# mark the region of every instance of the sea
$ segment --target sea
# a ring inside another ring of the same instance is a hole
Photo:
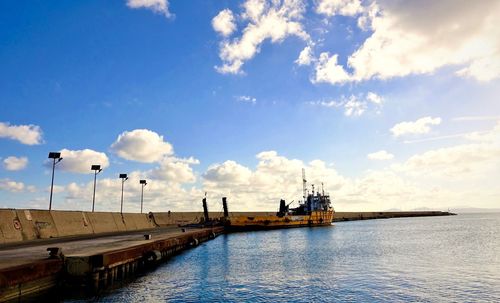
[[[460,214],[456,216],[403,218],[340,222],[328,227],[303,228],[237,233],[220,236],[174,257],[155,269],[115,289],[106,291],[89,300],[103,302],[500,302],[500,213]],[[67,303],[81,300],[65,299]]]

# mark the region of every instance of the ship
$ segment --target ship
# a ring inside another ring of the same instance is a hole
[[[332,206],[329,194],[324,192],[323,185],[321,191],[315,191],[314,184],[310,193],[307,189],[307,182],[305,176],[305,169],[302,170],[303,192],[303,199],[298,202],[298,207],[292,208],[290,206],[294,201],[287,204],[285,200],[281,199],[278,212],[275,214],[248,216],[241,215],[228,217],[225,224],[227,229],[232,231],[255,230],[261,230],[287,228],[298,227],[331,226],[335,212]]]

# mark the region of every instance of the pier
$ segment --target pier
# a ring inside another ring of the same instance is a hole
[[[182,228],[178,226],[201,221],[204,216],[204,212],[163,212],[145,214],[98,212],[0,209],[0,302],[15,300],[59,287],[83,289],[90,293],[98,291],[134,275],[138,272],[151,267],[186,249],[192,248],[207,240],[213,239],[224,232],[224,227]],[[404,217],[450,215],[446,212],[392,212],[350,213],[336,212],[336,221]],[[238,215],[255,216],[274,212],[234,212],[229,215]],[[219,218],[221,213],[208,213],[211,218]]]

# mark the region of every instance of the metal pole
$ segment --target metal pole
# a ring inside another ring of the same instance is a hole
[[[120,212],[122,215],[123,211],[123,195],[124,183],[124,179],[122,179],[122,185],[121,200],[121,208]]]
[[[51,189],[50,194],[49,207],[49,211],[51,211],[52,200],[53,192],[54,175],[55,166],[56,162],[55,163],[56,159],[54,157],[53,162],[53,169],[52,174]]]
[[[141,215],[143,212],[143,196],[144,184],[142,184],[141,197]]]
[[[96,184],[96,180],[97,170],[95,170],[94,184],[93,199],[92,208],[92,212],[94,212],[95,200]]]

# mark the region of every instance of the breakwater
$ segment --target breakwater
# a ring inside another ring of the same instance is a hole
[[[181,251],[195,246],[224,232],[223,227],[184,229],[177,226],[198,222],[203,216],[203,212],[158,212],[146,214],[99,212],[31,210],[15,209],[0,209],[0,301],[13,300],[59,286],[71,286],[84,287],[95,291],[113,284],[116,280],[122,280]],[[445,212],[337,212],[335,221],[342,221],[402,217],[451,215]],[[255,216],[276,213],[274,212],[232,212],[229,216]],[[212,218],[221,218],[221,213],[212,212],[208,214]]]

